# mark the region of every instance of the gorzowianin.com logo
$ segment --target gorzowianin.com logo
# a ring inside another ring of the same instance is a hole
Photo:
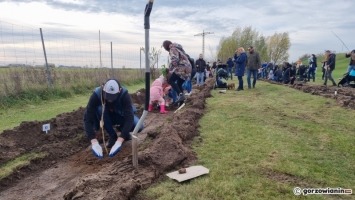
[[[320,194],[352,194],[352,189],[334,188],[328,188],[330,187],[324,188],[303,188],[303,189],[299,187],[295,187],[293,191],[294,194],[297,195],[303,195]]]

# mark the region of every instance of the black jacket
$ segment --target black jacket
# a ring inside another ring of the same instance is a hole
[[[327,65],[329,66],[330,70],[334,70],[335,68],[335,63],[336,55],[332,53],[328,55],[330,56],[329,57],[327,61]]]
[[[121,91],[119,95],[116,100],[111,103],[105,103],[104,124],[112,124],[112,116],[120,118],[124,122],[121,128],[121,135],[124,139],[128,139],[130,137],[129,133],[134,125],[134,114],[132,106],[132,102],[127,90],[121,87]],[[84,119],[84,123],[86,134],[90,140],[95,138],[95,129],[94,125],[99,121],[98,117],[102,115],[99,113],[100,107],[102,107],[101,97],[102,87],[97,87],[91,96],[87,105],[85,114]],[[107,132],[111,135],[117,134],[112,126],[106,126],[104,125]],[[110,120],[110,122],[107,121]]]
[[[198,61],[197,59],[195,63],[196,67],[196,72],[204,72],[206,68],[206,64],[205,60],[201,59],[198,59]]]

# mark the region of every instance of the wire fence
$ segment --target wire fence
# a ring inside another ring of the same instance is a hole
[[[113,68],[141,68],[140,56],[144,56],[144,54],[140,55],[139,48],[129,43],[124,43],[116,38],[112,37],[113,33],[103,33],[91,31],[78,31],[67,28],[65,32],[61,29],[49,28],[42,28],[44,43],[47,55],[48,63],[57,67],[86,67],[95,68],[106,67],[111,68],[111,42],[112,44],[112,62]],[[40,32],[40,28],[21,25],[0,21],[0,42],[1,46],[0,53],[0,67],[13,66],[44,66],[45,62]]]
[[[119,33],[110,33],[99,31],[76,30],[69,28],[41,28],[44,42],[42,43],[40,28],[0,21],[0,98],[12,95],[17,95],[29,90],[44,90],[49,87],[54,87],[58,89],[71,89],[75,87],[89,87],[100,84],[108,78],[117,78],[123,83],[131,83],[144,78],[143,72],[145,68],[145,52],[139,44],[144,44],[143,37],[141,41],[133,41],[130,44],[127,39],[116,37]],[[44,43],[48,65],[48,70],[46,65],[43,47]]]

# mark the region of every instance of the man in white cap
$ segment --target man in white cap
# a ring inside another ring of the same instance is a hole
[[[103,152],[95,133],[99,130],[101,117],[103,118],[104,128],[109,135],[109,141],[106,147],[111,148],[109,155],[111,157],[117,154],[120,150],[123,142],[130,139],[130,133],[138,122],[138,117],[134,115],[134,108],[129,93],[125,88],[121,87],[118,81],[110,78],[103,86],[97,87],[91,96],[87,105],[84,117],[84,124],[86,135],[91,142],[93,154],[101,159],[103,156]],[[120,136],[118,137],[113,125],[118,125],[121,132]],[[142,125],[139,131],[143,129]]]

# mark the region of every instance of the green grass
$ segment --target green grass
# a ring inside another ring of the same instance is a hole
[[[243,91],[237,94],[233,91],[229,91],[225,94],[219,94],[213,90],[213,98],[208,99],[207,112],[200,121],[202,142],[195,142],[194,149],[198,156],[197,164],[201,164],[210,170],[210,174],[181,184],[167,178],[163,181],[145,191],[142,195],[149,199],[246,199],[304,199],[293,194],[293,187],[341,187],[354,189],[355,183],[355,125],[353,121],[355,117],[355,112],[337,106],[334,100],[308,94],[282,86],[259,82],[256,89]],[[329,198],[338,199],[350,199],[350,196],[342,195],[310,195],[306,199],[325,199]]]
[[[27,165],[33,160],[44,158],[47,155],[44,153],[28,153],[18,157],[15,159],[8,162],[3,165],[0,166],[0,180],[8,176],[14,172],[16,170]]]

